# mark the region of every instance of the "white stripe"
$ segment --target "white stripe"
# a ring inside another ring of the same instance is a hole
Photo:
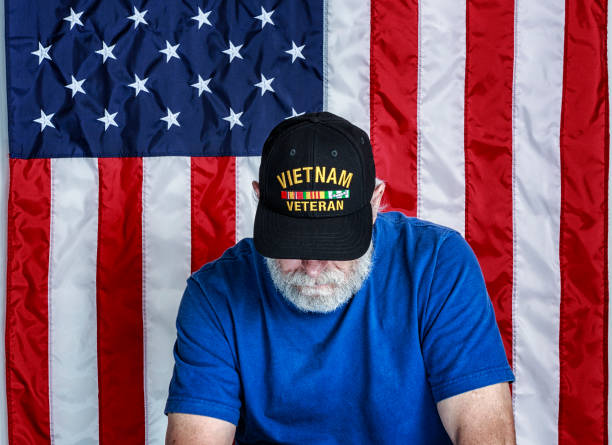
[[[0,90],[0,341],[4,342],[5,334],[6,283],[6,276],[7,266],[6,262],[7,232],[7,215],[9,172],[8,155],[9,151],[8,142],[8,124],[6,82],[5,33],[5,21],[0,19],[0,85],[4,86]],[[5,354],[0,352],[0,444],[8,444],[7,410],[6,397],[5,358]],[[0,0],[0,17],[4,17],[4,1]]]
[[[608,304],[609,313],[608,314],[608,395],[608,442],[612,440],[610,432],[612,425],[612,374],[610,371],[612,364],[612,305]],[[607,61],[609,98],[608,107],[612,102],[612,89],[610,79],[612,71],[612,27],[611,23],[612,19],[612,5],[608,5],[607,28]],[[608,198],[608,243],[612,240],[612,168],[609,169]],[[608,244],[607,256],[608,262],[608,299],[612,292],[612,255]],[[609,113],[610,122],[609,123],[609,130],[612,130],[612,113]],[[612,149],[609,153],[609,159],[612,159]],[[612,166],[612,162],[609,162],[609,166]],[[609,139],[612,140],[612,133]]]
[[[98,167],[96,159],[86,158],[51,159],[51,210],[49,270],[49,359],[51,443],[57,445],[90,442],[97,442],[99,438],[97,346],[96,279],[98,224]]]
[[[253,236],[253,226],[257,204],[257,200],[252,187],[252,181],[258,181],[258,176],[260,160],[259,156],[251,157],[236,157],[236,243],[242,239]]]
[[[464,97],[466,46],[466,1],[450,0],[419,0],[418,108],[417,112],[418,126],[418,216],[455,229],[464,234],[465,179],[464,154]]]
[[[513,358],[516,380],[513,391],[517,439],[518,445],[537,444],[555,445],[558,441],[559,383],[560,276],[559,255],[561,188],[560,151],[560,124],[563,76],[564,32],[565,15],[564,2],[552,0],[533,1],[516,0],[514,89],[513,106],[513,187],[514,265],[513,312]]]
[[[172,351],[176,335],[175,322],[180,300],[190,273],[191,244],[191,226],[190,209],[191,205],[190,178],[191,165],[189,157],[151,157],[143,159],[143,301],[144,345],[145,418],[146,444],[164,443],[167,420],[163,412],[168,394],[168,388],[174,364]]]
[[[324,105],[328,111],[343,117],[356,125],[369,134],[370,128],[369,108],[370,104],[370,86],[369,82],[370,72],[370,2],[361,0],[327,0],[324,5],[325,21],[324,40],[326,44],[324,50]]]

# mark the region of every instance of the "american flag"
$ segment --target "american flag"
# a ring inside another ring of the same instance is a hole
[[[186,277],[240,239],[251,235],[255,206],[250,183],[256,179],[262,142],[278,121],[303,112],[329,110],[350,120],[370,132],[379,177],[387,182],[386,207],[458,229],[478,255],[516,380],[512,390],[518,444],[602,444],[608,441],[608,259],[609,171],[608,4],[602,0],[385,0],[261,1],[160,0],[108,1],[5,0],[7,106],[1,113],[3,165],[2,212],[8,201],[8,218],[0,224],[7,237],[5,356],[6,387],[0,387],[0,444],[163,444],[166,422],[163,410],[173,363],[174,320]]]

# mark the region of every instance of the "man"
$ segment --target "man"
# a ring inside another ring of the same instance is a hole
[[[253,239],[243,240],[189,278],[177,319],[176,363],[166,410],[169,421],[166,441],[170,444],[231,444],[235,437],[237,443],[331,444],[514,444],[514,431],[508,383],[512,377],[477,260],[461,236],[450,229],[393,212],[378,214],[385,184],[376,185],[372,150],[366,133],[331,113],[313,113],[284,121],[273,130],[264,145],[258,183],[252,184],[259,199]]]

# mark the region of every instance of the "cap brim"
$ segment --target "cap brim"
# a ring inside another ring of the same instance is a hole
[[[361,257],[367,250],[370,244],[372,235],[372,210],[369,203],[359,210],[348,215],[316,218],[304,218],[288,216],[274,212],[268,208],[260,201],[257,208],[254,226],[254,241],[255,247],[260,254],[271,258],[294,259],[329,260],[342,261],[351,260]]]

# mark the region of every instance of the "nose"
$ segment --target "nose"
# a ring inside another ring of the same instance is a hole
[[[303,260],[302,265],[307,275],[313,278],[315,278],[324,270],[326,265],[327,265],[328,261],[318,260]]]

